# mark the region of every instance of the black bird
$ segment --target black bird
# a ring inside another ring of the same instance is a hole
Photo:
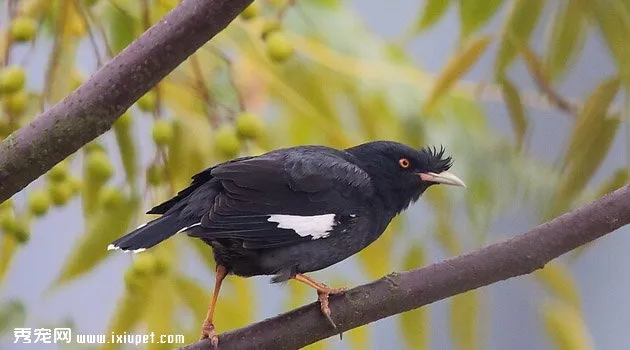
[[[444,149],[428,148],[417,150],[396,142],[378,140],[342,150],[321,146],[302,146],[276,150],[259,156],[238,158],[206,169],[193,177],[191,185],[178,193],[175,197],[151,209],[147,214],[161,214],[159,218],[153,220],[113,242],[108,248],[136,252],[148,249],[179,232],[186,232],[189,236],[199,238],[212,247],[216,264],[216,281],[207,316],[202,328],[202,338],[210,337],[215,345],[219,342],[214,331],[213,314],[222,281],[227,274],[242,276],[273,275],[272,283],[295,279],[317,289],[322,311],[334,327],[328,305],[328,296],[344,290],[331,288],[304,275],[304,273],[320,270],[348,258],[366,247],[380,236],[393,218],[418,199],[426,189],[435,184],[445,184],[465,187],[464,182],[447,171],[452,165],[452,158],[444,156]]]

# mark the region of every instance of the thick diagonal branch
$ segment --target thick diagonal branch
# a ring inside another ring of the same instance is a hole
[[[183,0],[178,6],[143,34],[128,47],[100,69],[77,90],[42,114],[27,126],[23,127],[0,144],[0,202],[4,201],[36,179],[57,163],[109,129],[115,120],[139,98],[201,46],[226,27],[252,0]]]
[[[372,283],[354,288],[343,295],[330,297],[330,306],[333,311],[333,317],[340,331],[346,331],[395,314],[410,310],[471,290],[513,277],[528,274],[540,268],[553,259],[630,223],[630,185],[572,212],[565,214],[511,239],[491,245],[481,249],[422,268],[402,273],[393,273]],[[219,350],[240,349],[295,349],[334,335],[335,331],[321,314],[318,304],[313,303],[267,320],[220,335]],[[210,341],[200,341],[181,348],[187,350],[210,349]]]

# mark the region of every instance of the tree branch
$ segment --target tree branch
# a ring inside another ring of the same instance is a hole
[[[401,273],[392,273],[374,282],[354,288],[342,295],[331,297],[330,304],[332,316],[340,331],[346,331],[395,314],[410,310],[471,290],[513,277],[528,274],[542,267],[553,259],[630,223],[630,186],[626,186],[571,213],[565,214],[511,239],[491,245],[473,252],[439,262],[423,268]],[[222,334],[219,338],[219,349],[296,349],[334,335],[334,331],[322,315],[316,302],[246,327]],[[212,349],[209,340],[203,340],[181,348],[187,350]]]
[[[6,200],[43,174],[60,161],[75,152],[84,145],[110,129],[114,121],[138,99],[195,51],[227,26],[253,0],[183,0],[178,6],[138,38],[123,51],[100,69],[78,89],[2,142],[0,146],[0,202]]]

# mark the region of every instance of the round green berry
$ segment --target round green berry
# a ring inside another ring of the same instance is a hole
[[[239,136],[243,138],[250,139],[255,138],[260,135],[263,129],[263,124],[259,116],[253,113],[249,112],[243,112],[236,117],[236,130]]]
[[[215,137],[215,146],[217,150],[224,158],[228,159],[236,157],[240,153],[241,144],[236,132],[233,127],[227,126],[222,126],[217,131]]]
[[[51,199],[49,193],[45,191],[41,190],[38,190],[29,192],[28,201],[28,206],[31,213],[37,217],[40,217],[46,214],[50,206]]]
[[[156,145],[163,146],[168,144],[172,139],[174,134],[174,130],[173,125],[171,122],[163,120],[157,120],[154,124],[152,134],[153,139]]]
[[[86,165],[87,173],[92,177],[102,182],[106,182],[114,173],[114,169],[112,164],[105,152],[92,152],[88,154],[86,161]]]
[[[4,68],[0,69],[0,93],[14,93],[19,91],[23,89],[25,84],[26,78],[26,72],[22,67],[18,66],[9,66]]]
[[[293,45],[284,33],[279,31],[277,31],[269,34],[266,39],[266,49],[267,53],[271,60],[275,62],[280,63],[285,61],[291,57],[294,53],[294,49]]]

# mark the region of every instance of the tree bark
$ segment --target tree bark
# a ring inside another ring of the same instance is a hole
[[[178,6],[138,38],[117,56],[102,67],[87,81],[71,94],[39,116],[29,124],[7,138],[0,145],[0,203],[9,198],[84,145],[110,129],[114,121],[138,99],[205,43],[227,26],[253,0],[183,0]]]
[[[392,273],[374,282],[351,289],[342,295],[332,296],[330,300],[332,316],[338,327],[338,331],[346,331],[395,314],[410,310],[468,291],[513,277],[528,274],[540,268],[553,259],[630,223],[630,186],[626,186],[610,194],[570,213],[565,214],[515,237],[457,257],[445,260],[423,268],[401,273]],[[296,349],[337,334],[321,314],[318,303],[313,303],[246,327],[219,335],[219,349]],[[210,341],[204,340],[180,348],[187,350],[212,349]]]

